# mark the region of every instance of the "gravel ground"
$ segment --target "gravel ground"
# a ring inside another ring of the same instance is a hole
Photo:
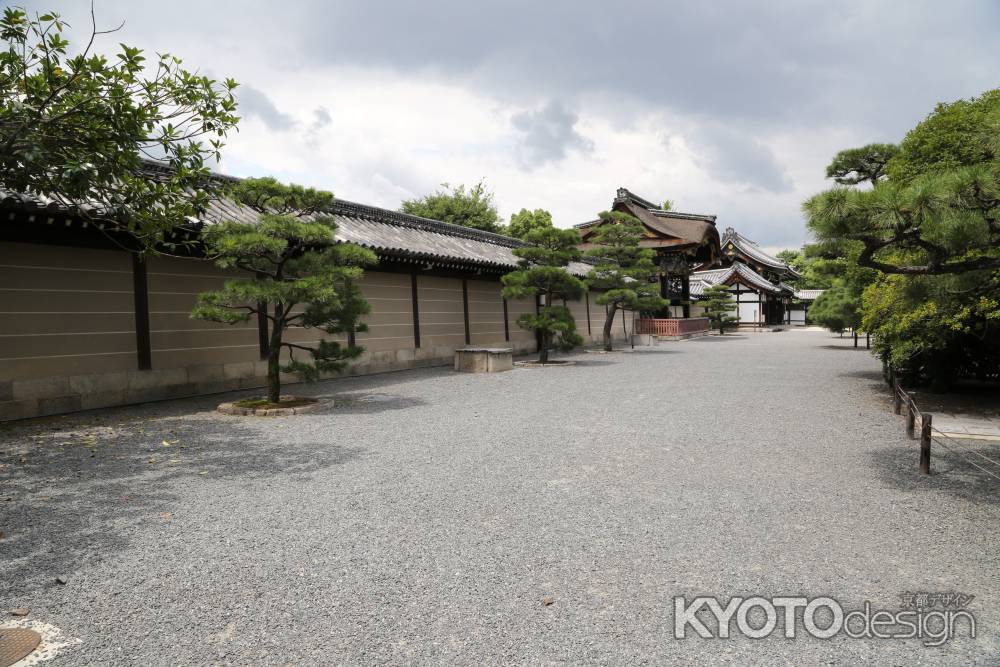
[[[1000,663],[999,484],[958,459],[934,456],[935,476],[918,474],[916,446],[907,440],[870,356],[823,332],[796,331],[706,338],[609,355],[576,354],[577,366],[471,376],[433,369],[327,382],[296,392],[336,398],[334,408],[288,418],[239,418],[211,413],[220,396],[5,425],[0,434],[0,606],[30,608],[31,616],[83,641],[49,665],[637,663],[959,665]],[[818,639],[773,637],[762,639],[673,639],[674,595],[832,595],[848,607],[898,608],[904,591],[963,592],[977,596],[968,608],[979,616],[978,639],[959,637],[941,648],[926,648],[917,640]]]

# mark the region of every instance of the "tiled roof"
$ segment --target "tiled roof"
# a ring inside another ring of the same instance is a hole
[[[338,227],[336,237],[340,241],[351,242],[371,249],[381,255],[405,260],[431,263],[439,267],[471,266],[499,270],[515,269],[519,260],[511,251],[526,244],[518,239],[380,208],[337,199],[329,210]],[[252,209],[240,206],[230,199],[213,198],[201,218],[195,222],[210,224],[226,220],[255,223],[259,214]],[[0,206],[24,210],[72,213],[74,207],[51,198],[25,195],[0,189]],[[585,262],[574,262],[568,268],[573,273],[582,277],[593,267]],[[216,175],[219,180],[236,181],[231,177]],[[149,165],[154,172],[158,167]]]
[[[691,297],[700,297],[708,287],[719,284],[728,284],[734,275],[749,287],[774,294],[792,294],[794,289],[784,283],[774,284],[741,262],[735,262],[730,266],[724,268],[693,272],[689,277],[690,291]]]
[[[724,252],[727,244],[732,243],[735,248],[753,260],[761,264],[789,274],[794,277],[802,277],[799,272],[782,260],[765,252],[753,241],[737,233],[732,227],[728,227],[725,231],[720,242]]]
[[[619,188],[612,204],[612,209],[627,212],[635,217],[644,225],[679,249],[699,248],[705,246],[717,247],[719,236],[715,226],[716,216],[686,213],[663,209],[658,205],[636,195],[625,188]],[[574,225],[586,239],[589,229],[602,223],[600,219]]]
[[[825,290],[821,289],[803,289],[801,290],[796,290],[795,295],[796,298],[804,301],[813,301],[819,297]]]

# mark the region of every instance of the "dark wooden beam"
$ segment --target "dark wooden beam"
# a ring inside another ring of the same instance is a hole
[[[587,321],[588,335],[592,335],[592,330],[590,310],[589,297],[589,288],[585,293],[586,313]]]
[[[510,341],[509,321],[508,308],[508,304],[506,298],[501,301],[503,301],[503,313],[504,325],[505,341]]]
[[[416,271],[411,273],[411,292],[412,312],[413,328],[414,348],[421,348],[420,330],[417,275]]]
[[[141,255],[137,253],[131,253],[134,297],[134,311],[136,342],[137,362],[139,370],[148,370],[152,368],[148,288],[147,266]]]
[[[471,338],[469,314],[468,283],[467,279],[463,278],[462,283],[463,308],[464,318],[465,345],[469,345],[471,342]]]

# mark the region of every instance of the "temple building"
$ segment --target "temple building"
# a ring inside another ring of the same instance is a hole
[[[716,216],[686,213],[669,210],[636,195],[625,188],[618,188],[610,210],[629,214],[638,219],[645,229],[645,238],[639,243],[642,247],[654,249],[656,256],[656,262],[660,269],[659,276],[661,295],[671,301],[671,308],[660,316],[690,318],[690,278],[693,267],[716,265],[721,259],[720,238],[715,225]],[[581,235],[581,250],[596,247],[591,238],[604,222],[598,219],[575,225]]]
[[[733,294],[734,312],[742,326],[761,326],[804,323],[804,308],[797,307],[797,291],[790,283],[802,277],[799,272],[782,260],[763,251],[756,243],[737,233],[733,228],[728,227],[721,238],[721,257],[718,263],[704,262],[690,277],[690,295],[696,301],[708,287],[719,284],[729,285]],[[695,312],[701,310],[695,306]]]

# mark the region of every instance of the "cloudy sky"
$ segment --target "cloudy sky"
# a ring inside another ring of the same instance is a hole
[[[651,200],[671,199],[678,210],[719,215],[719,227],[732,226],[769,248],[798,247],[806,237],[799,209],[802,200],[825,186],[823,167],[838,149],[875,141],[897,141],[938,102],[973,96],[1000,83],[1000,3],[995,0],[740,1],[458,0],[199,1],[143,2],[95,0],[98,22],[105,27],[126,21],[122,30],[99,44],[108,51],[120,42],[181,56],[188,67],[240,81],[241,127],[227,145],[221,170],[239,176],[265,175],[333,190],[339,197],[392,208],[441,184],[488,181],[504,218],[523,207],[550,209],[560,227],[583,221],[609,206],[616,188],[622,185]],[[52,0],[29,7],[56,10],[77,27],[88,25],[88,2]]]

